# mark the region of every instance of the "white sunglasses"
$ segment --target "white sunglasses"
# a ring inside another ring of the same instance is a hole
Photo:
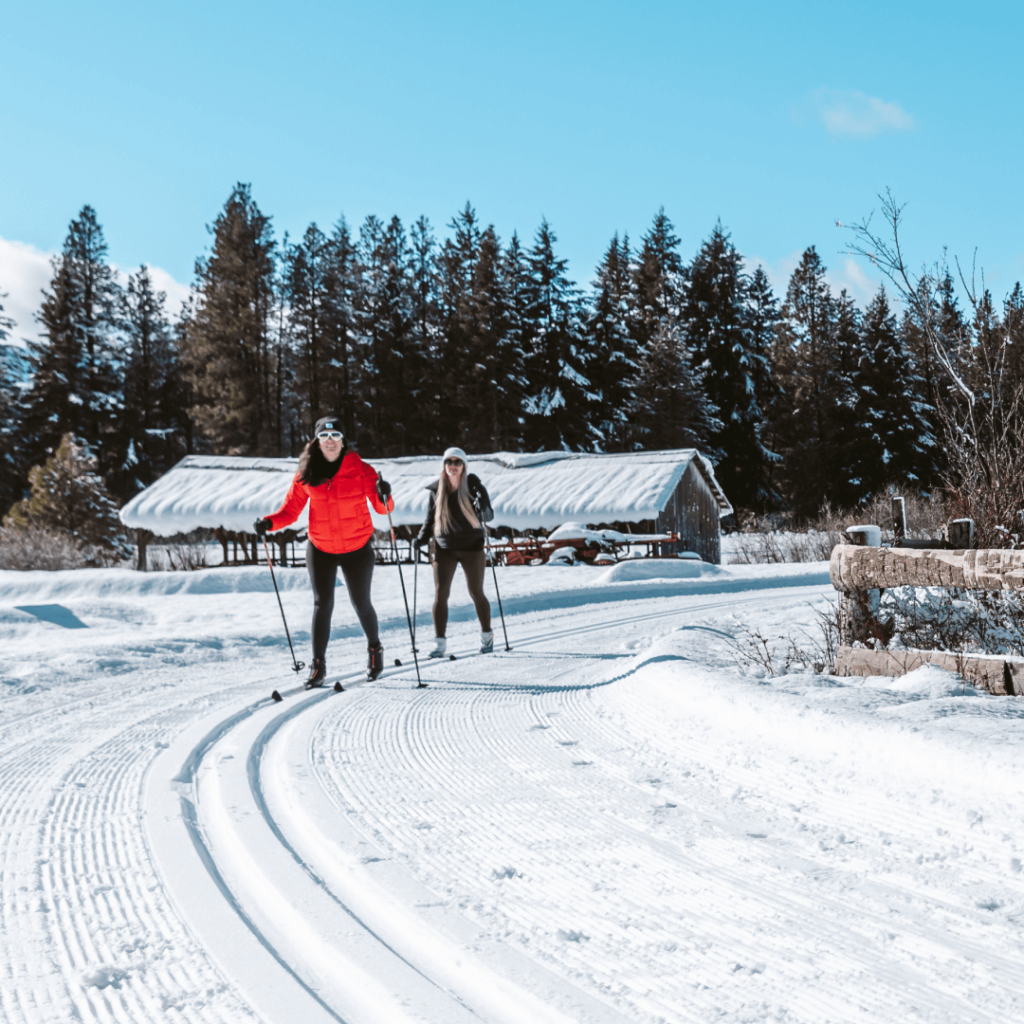
[[[322,431],[318,433],[317,438],[323,440],[329,439],[332,440],[342,440],[344,435],[341,431],[333,430],[329,431]]]

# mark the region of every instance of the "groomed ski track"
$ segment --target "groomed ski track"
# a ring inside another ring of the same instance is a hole
[[[808,574],[762,590],[694,581],[690,590],[650,583],[618,596],[612,590],[505,600],[512,653],[419,664],[427,690],[418,690],[403,622],[394,614],[385,619],[386,675],[367,684],[360,670],[338,676],[347,690],[297,693],[274,705],[269,690],[289,688],[279,649],[239,664],[151,670],[141,682],[100,676],[41,706],[22,705],[0,756],[1,1019],[13,1021],[410,1022],[759,1022],[1005,1021],[1024,1018],[1020,865],[993,887],[988,849],[1003,851],[1022,807],[1018,798],[982,801],[968,815],[941,787],[889,785],[899,772],[913,771],[913,750],[885,764],[839,749],[812,695],[793,690],[793,713],[726,686],[726,637],[740,620],[757,625],[770,602],[784,612],[831,596],[831,587]],[[330,666],[363,661],[362,642],[346,635],[332,641]],[[470,610],[452,616],[471,637]]]

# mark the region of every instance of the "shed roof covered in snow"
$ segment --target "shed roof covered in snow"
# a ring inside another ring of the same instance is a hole
[[[556,452],[468,455],[469,470],[480,478],[490,494],[495,514],[494,524],[518,529],[554,528],[569,520],[588,523],[637,523],[656,519],[665,507],[687,469],[693,462],[710,487],[723,517],[733,510],[716,480],[710,463],[694,448],[662,451],[607,454],[585,454]],[[255,518],[270,514],[280,506],[297,468],[298,459],[188,456],[125,505],[120,514],[125,525],[163,536],[215,527],[250,532]],[[441,459],[433,456],[367,460],[392,483],[395,504],[394,525],[418,525],[424,518],[428,502],[427,486],[440,475]],[[387,517],[372,513],[376,526],[387,528]],[[306,511],[295,525],[306,526]]]

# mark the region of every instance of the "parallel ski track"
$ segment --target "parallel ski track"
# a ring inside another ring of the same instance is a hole
[[[66,686],[59,696],[45,690],[9,700],[0,757],[0,863],[5,880],[0,887],[0,959],[2,974],[0,1018],[12,1022],[110,1021],[137,1024],[184,1020],[228,1024],[254,1019],[242,996],[231,990],[195,941],[158,880],[139,820],[146,774],[166,735],[172,735],[193,720],[198,709],[237,701],[237,686],[218,690],[213,684],[220,668],[183,683],[174,669],[148,674],[146,687],[131,686],[122,678],[101,677]],[[35,891],[13,892],[5,879],[25,875],[25,864],[35,864]],[[33,964],[28,976],[15,976],[7,964]],[[108,709],[116,702],[118,709],[112,727]],[[49,714],[41,713],[40,702],[48,702]]]
[[[262,753],[269,745],[276,731],[295,715],[320,703],[328,695],[321,692],[287,706],[262,732],[248,756],[251,787],[254,806],[264,818],[269,834],[277,840],[310,878],[323,888],[321,876],[314,866],[304,862],[284,835],[268,810],[261,794]],[[598,633],[626,623],[640,624],[720,607],[725,603],[763,600],[763,594],[730,595],[693,605],[652,613],[608,615],[603,621],[563,632],[567,634]],[[387,669],[385,676],[375,683],[352,683],[362,675],[358,672],[329,677],[328,684],[338,677],[346,686],[347,695],[338,696],[333,702],[341,709],[357,694],[380,692],[394,694],[399,691],[403,700],[415,700],[415,696],[404,691],[416,682],[412,666],[407,664],[399,671]],[[296,981],[310,992],[300,953],[283,945],[276,945],[272,934],[260,929],[258,939]],[[201,825],[193,828],[193,841],[204,848],[203,859],[216,874],[217,885],[223,888],[232,874],[230,863],[223,862],[223,854]],[[221,729],[201,750],[194,750],[181,780],[191,776],[193,783],[202,763],[215,764],[219,746],[233,743],[234,728]],[[241,908],[259,905],[260,894],[233,890],[230,898],[250,928],[258,928]],[[561,632],[554,633],[545,625],[543,631],[518,640],[517,651],[560,636]],[[578,679],[579,657],[572,657],[565,669],[568,687],[576,685],[569,677]],[[595,685],[607,677],[608,660],[596,658]],[[198,819],[204,816],[203,788],[194,786]],[[344,655],[348,645],[334,643],[335,660]],[[344,901],[328,891],[324,894],[344,909]],[[421,662],[421,672],[427,680],[439,674],[426,671],[427,666]],[[442,661],[432,663],[437,670],[458,664]],[[211,814],[231,813],[222,806],[209,810]],[[403,651],[399,641],[391,645],[385,643],[386,649]],[[550,619],[550,613],[540,613],[536,618],[545,622]],[[479,668],[492,658],[471,661]],[[533,616],[521,615],[520,629]],[[495,663],[503,659],[501,654],[492,656]],[[372,929],[364,923],[369,935],[373,936]],[[392,950],[400,958],[402,950]],[[451,995],[458,1001],[458,992]]]
[[[848,780],[821,778],[783,763],[758,766],[692,728],[684,737],[644,709],[642,686],[592,689],[615,674],[600,660],[586,682],[567,687],[499,683],[500,664],[451,674],[452,684],[414,701],[385,687],[362,691],[344,711],[338,706],[322,719],[310,754],[321,783],[342,810],[390,856],[496,934],[530,949],[533,956],[616,1005],[633,1020],[781,1019],[807,1021],[1002,1021],[1024,1018],[1024,972],[1017,929],[1005,925],[1005,953],[992,940],[992,913],[976,901],[991,867],[978,857],[957,860],[955,884],[947,872],[934,891],[910,868],[915,854],[945,833],[945,847],[967,851],[977,840],[966,823],[922,802],[911,816],[881,791],[848,792]],[[895,847],[890,878],[867,878],[856,853],[861,842],[877,842],[881,832]],[[749,976],[750,999],[723,1006],[721,979],[739,971]],[[763,812],[741,824],[729,798],[741,786]],[[588,845],[593,852],[582,865],[568,864],[563,851]],[[670,787],[656,777],[667,770],[677,777]],[[493,780],[505,780],[497,799]],[[962,901],[945,896],[959,888]],[[372,763],[357,755],[373,750]]]

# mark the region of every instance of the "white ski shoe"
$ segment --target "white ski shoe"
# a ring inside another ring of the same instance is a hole
[[[487,632],[480,632],[480,640],[481,644],[480,649],[481,654],[493,653],[494,648],[493,644],[494,640],[494,635],[493,631]]]
[[[434,647],[429,653],[429,658],[443,658],[446,654],[446,638],[442,637],[436,637],[434,643]]]

